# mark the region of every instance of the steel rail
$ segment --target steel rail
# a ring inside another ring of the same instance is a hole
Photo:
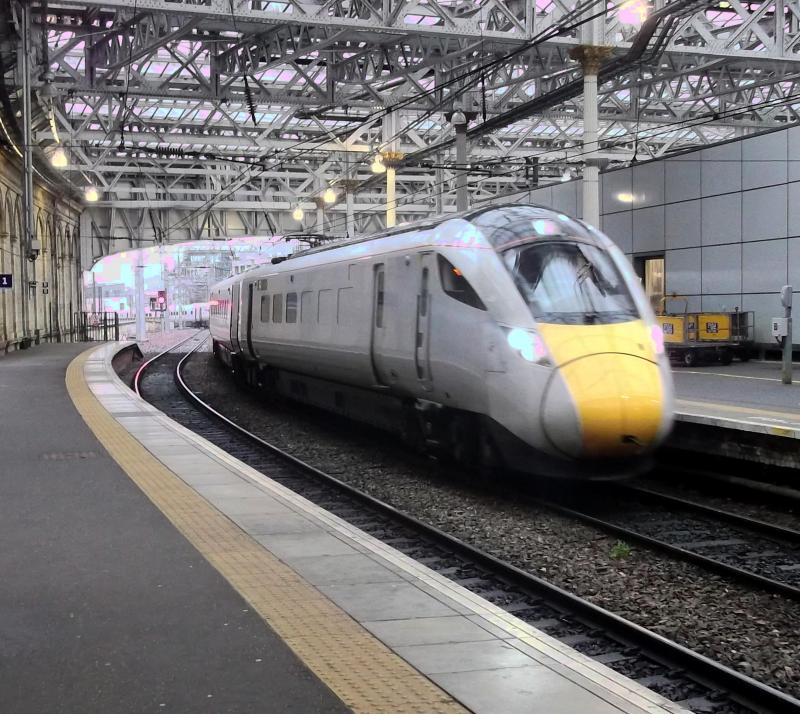
[[[165,355],[174,350],[198,336],[202,332],[206,331],[205,327],[192,335],[174,344],[156,355],[143,363],[135,373],[133,381],[133,388],[138,397],[142,397],[141,390],[141,379],[144,372],[150,365]],[[200,345],[204,344],[201,341]]]
[[[782,502],[791,501],[795,506],[800,505],[800,489],[769,482],[756,480],[749,478],[720,473],[706,469],[690,467],[677,463],[673,463],[673,458],[659,466],[660,470],[668,469],[674,472],[678,472],[681,476],[688,476],[706,481],[720,481],[742,491],[754,493],[758,493],[763,497],[780,500]],[[668,449],[665,453],[675,453],[675,449]]]
[[[530,497],[530,501],[548,508],[556,512],[579,520],[605,531],[665,552],[680,559],[696,563],[708,569],[742,582],[757,586],[765,591],[781,595],[796,601],[800,601],[800,588],[758,574],[669,543],[587,513],[544,498]]]
[[[202,344],[200,343],[179,361],[174,371],[174,380],[180,392],[201,411],[213,417],[247,440],[356,500],[418,532],[431,540],[481,565],[511,583],[567,610],[642,651],[663,664],[692,673],[698,681],[733,694],[739,702],[759,712],[800,713],[800,700],[733,670],[707,657],[634,623],[496,557],[406,513],[312,466],[238,425],[195,394],[183,377],[184,366]]]
[[[647,488],[642,486],[627,484],[617,484],[616,488],[633,492],[643,498],[668,504],[691,510],[739,525],[754,531],[758,531],[770,536],[779,538],[796,543],[800,543],[800,531],[761,520],[723,509]]]

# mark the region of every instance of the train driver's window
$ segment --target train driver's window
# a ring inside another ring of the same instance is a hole
[[[298,301],[296,292],[292,292],[286,294],[286,323],[293,323],[297,322],[297,303]]]
[[[463,275],[459,269],[454,266],[442,256],[438,255],[439,272],[443,291],[449,296],[472,307],[482,310],[486,310],[486,308],[478,295]]]
[[[269,322],[270,302],[270,295],[262,295],[261,298],[260,317],[260,321],[265,323]]]
[[[272,312],[272,319],[273,323],[281,323],[283,318],[283,296],[278,294],[273,296],[272,303],[273,307]]]

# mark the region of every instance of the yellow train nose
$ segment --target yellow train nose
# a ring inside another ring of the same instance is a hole
[[[649,360],[628,354],[602,353],[582,357],[559,367],[554,380],[562,382],[560,390],[552,384],[546,395],[542,414],[548,436],[557,449],[570,456],[617,458],[636,455],[652,446],[658,436],[662,423],[664,404],[663,385],[658,365]],[[577,432],[566,428],[568,420],[566,411],[573,417]],[[564,405],[565,391],[572,404]]]

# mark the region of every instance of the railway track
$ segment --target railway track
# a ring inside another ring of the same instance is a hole
[[[746,712],[800,712],[800,701],[662,637],[474,547],[387,504],[307,464],[233,423],[202,400],[183,378],[183,367],[203,342],[197,335],[144,364],[136,378],[137,390],[164,413],[261,472],[335,514],[517,616],[537,628],[689,709],[716,714],[742,714]]]
[[[537,503],[633,542],[637,542],[692,562],[736,580],[800,602],[800,532],[729,511],[633,485],[605,484],[602,491],[591,487],[568,497],[534,498]]]

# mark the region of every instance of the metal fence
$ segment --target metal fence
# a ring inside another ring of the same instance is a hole
[[[120,326],[118,312],[80,312],[75,314],[76,332],[78,341],[120,341]]]

